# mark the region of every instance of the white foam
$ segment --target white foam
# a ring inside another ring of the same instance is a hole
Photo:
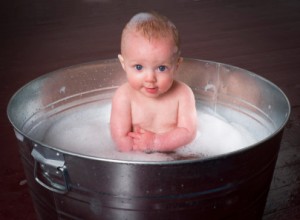
[[[193,154],[202,154],[206,156],[211,156],[230,152],[241,149],[245,147],[253,144],[256,142],[256,138],[247,131],[243,126],[233,123],[231,124],[221,117],[214,115],[202,112],[198,112],[198,120],[199,128],[198,133],[195,139],[192,143],[185,147],[178,149],[178,153],[186,155]]]
[[[209,90],[213,90],[211,91],[216,92],[216,88],[215,85],[211,84],[207,84],[204,88],[204,91],[207,92]]]
[[[55,147],[74,153],[90,156],[113,159],[144,161],[156,161],[171,160],[178,158],[182,159],[191,157],[211,156],[231,152],[248,146],[253,144],[263,137],[257,135],[250,132],[244,125],[237,123],[239,120],[229,121],[222,116],[214,113],[209,110],[205,109],[198,110],[198,132],[197,136],[193,142],[185,147],[180,148],[173,154],[155,153],[148,154],[141,152],[132,152],[124,153],[118,152],[110,136],[109,123],[111,104],[110,100],[100,102],[84,105],[55,114],[43,122],[32,131],[33,138],[39,140],[48,145]],[[264,136],[268,134],[262,126],[258,132],[260,135],[264,132]],[[254,122],[249,123],[250,119],[240,120],[246,124],[253,124]]]

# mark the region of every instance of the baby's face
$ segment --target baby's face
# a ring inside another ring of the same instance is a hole
[[[177,49],[172,38],[162,38],[149,40],[140,34],[135,32],[127,34],[123,42],[122,53],[119,57],[121,64],[127,75],[128,82],[132,88],[140,92],[146,96],[155,98],[160,96],[168,91],[172,85],[174,78],[174,74],[179,64],[179,58],[177,54]]]

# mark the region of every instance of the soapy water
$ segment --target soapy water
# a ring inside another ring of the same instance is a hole
[[[53,147],[72,153],[88,156],[114,160],[137,161],[162,161],[204,158],[227,153],[235,151],[246,147],[252,145],[268,136],[271,132],[265,124],[248,116],[240,112],[234,112],[230,109],[224,109],[224,115],[218,114],[211,109],[202,105],[201,102],[197,101],[198,129],[196,138],[189,144],[180,148],[173,152],[163,153],[157,152],[153,153],[135,152],[119,152],[111,138],[109,125],[111,105],[111,99],[105,99],[95,102],[89,103],[66,109],[58,113],[50,114],[46,119],[39,121],[36,126],[29,131],[28,135],[34,139],[46,145]],[[226,119],[223,115],[231,116]]]

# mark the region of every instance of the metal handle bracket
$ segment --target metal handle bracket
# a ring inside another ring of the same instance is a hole
[[[35,143],[31,154],[35,160],[34,165],[34,177],[37,183],[38,183],[45,188],[53,192],[57,193],[64,194],[68,192],[67,171],[67,166],[66,168],[63,154],[59,152],[52,149],[41,146]]]

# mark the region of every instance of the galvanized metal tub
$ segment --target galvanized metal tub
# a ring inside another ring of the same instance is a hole
[[[262,216],[280,145],[283,130],[290,113],[290,105],[285,95],[278,87],[267,80],[251,72],[229,65],[203,60],[185,59],[176,77],[185,82],[193,89],[196,99],[206,106],[222,114],[223,108],[237,111],[271,127],[270,135],[252,145],[239,150],[206,158],[183,158],[171,161],[134,161],[104,158],[72,152],[56,146],[50,146],[29,132],[43,120],[72,108],[102,99],[111,99],[116,88],[126,80],[125,75],[116,59],[112,59],[82,64],[58,70],[40,77],[21,88],[11,99],[8,106],[8,117],[15,131],[24,168],[36,212],[39,219],[170,219],[260,219]]]

